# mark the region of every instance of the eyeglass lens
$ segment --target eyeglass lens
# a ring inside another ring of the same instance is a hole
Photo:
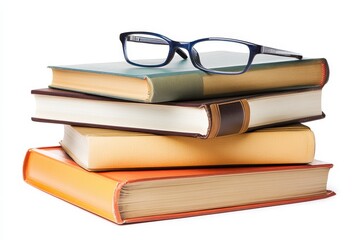
[[[196,43],[193,47],[196,51],[199,57],[199,61],[203,68],[208,69],[225,72],[241,72],[244,70],[248,63],[250,55],[250,51],[248,46],[244,44],[236,42],[219,40],[208,40]]]
[[[159,37],[153,35],[141,34],[132,34],[127,36],[125,43],[126,45],[126,53],[129,60],[134,63],[143,65],[148,66],[163,64],[167,58],[169,53],[170,48],[168,43],[163,39]]]
[[[204,69],[231,73],[234,72],[243,72],[248,63],[250,55],[250,51],[247,45],[235,41],[215,40],[207,40],[198,42],[194,45],[192,51],[195,56],[197,64]],[[126,53],[128,58],[131,62],[145,66],[161,65],[165,62],[169,54],[170,48],[168,42],[160,37],[154,35],[142,34],[132,34],[127,36],[125,43],[126,45]]]

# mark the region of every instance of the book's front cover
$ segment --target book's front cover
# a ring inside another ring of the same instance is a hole
[[[134,66],[124,61],[120,62],[112,62],[92,63],[68,65],[55,65],[48,67],[54,69],[67,70],[89,72],[101,74],[107,74],[132,77],[143,79],[147,76],[153,78],[164,76],[170,76],[180,74],[191,74],[196,73],[204,75],[205,73],[194,67],[190,59],[183,59],[176,55],[170,63],[162,67],[140,67]],[[220,58],[224,67],[228,66],[232,66],[234,62],[239,62],[240,59],[247,57],[242,53],[233,53],[217,51],[215,52],[211,52],[205,53],[208,55],[207,59],[213,59],[218,63]],[[258,55],[253,61],[253,65],[273,63],[292,62],[298,61],[298,60],[291,58],[269,55]],[[150,63],[160,61],[156,59],[150,59],[148,60],[142,60]],[[210,66],[216,64],[209,62]],[[243,59],[240,62],[244,62]]]

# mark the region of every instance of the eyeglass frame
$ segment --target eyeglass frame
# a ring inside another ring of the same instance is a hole
[[[253,61],[254,57],[258,54],[263,54],[280,56],[285,57],[292,57],[300,60],[304,57],[297,53],[292,52],[275,48],[268,47],[246,41],[235,39],[230,38],[214,37],[203,38],[192,41],[191,42],[175,41],[165,36],[156,33],[143,31],[133,31],[129,32],[124,32],[120,34],[119,38],[122,44],[123,53],[126,61],[131,64],[136,66],[143,67],[162,67],[168,64],[173,58],[176,53],[180,55],[184,60],[188,58],[187,54],[180,48],[187,49],[191,61],[194,66],[198,69],[207,73],[214,74],[235,75],[244,73],[249,70]],[[200,61],[198,57],[198,53],[194,47],[194,45],[200,42],[204,42],[205,41],[224,41],[238,43],[245,45],[249,48],[249,58],[246,67],[242,71],[234,72],[228,72],[215,70],[206,68],[202,66]],[[136,63],[132,61],[128,58],[126,47],[126,41],[133,41],[145,43],[154,44],[169,45],[169,50],[168,55],[164,62],[160,64],[147,65]],[[125,39],[129,36],[135,34],[140,34],[149,35],[157,37],[156,39],[146,37],[138,36],[133,36],[133,39]],[[159,40],[161,39],[165,40],[165,42]]]

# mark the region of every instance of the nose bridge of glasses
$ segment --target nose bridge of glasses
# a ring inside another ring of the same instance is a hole
[[[200,61],[200,57],[198,53],[195,48],[191,47],[192,45],[193,44],[189,42],[185,42],[173,41],[172,43],[174,48],[176,48],[176,52],[181,56],[180,51],[187,57],[185,53],[181,48],[186,49],[190,55],[193,63],[196,67],[201,67],[203,68]],[[185,59],[184,56],[183,58]]]
[[[189,51],[188,48],[189,50],[189,43],[185,42],[173,41],[170,43],[172,44],[172,48],[175,49],[175,52],[180,55],[183,59],[187,59],[188,57],[186,53],[181,48],[185,49]]]

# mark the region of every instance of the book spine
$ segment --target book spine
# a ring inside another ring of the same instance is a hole
[[[23,172],[23,179],[29,184],[45,192],[109,220],[119,224],[123,223],[118,210],[116,206],[121,186],[115,181],[109,179],[96,174],[81,170],[77,167],[74,167],[75,163],[70,161],[64,155],[63,160],[68,162],[66,163],[55,160],[62,155],[55,155],[50,157],[42,152],[38,149],[29,149],[24,159]]]
[[[207,108],[210,112],[209,114],[211,121],[209,132],[206,138],[211,138],[228,135],[235,134],[240,134],[246,132],[248,129],[250,117],[250,108],[248,103],[246,99],[241,100],[223,103],[217,104],[212,104]]]
[[[200,73],[179,74],[162,76],[158,76],[146,77],[150,90],[149,102],[153,103],[157,103],[171,101],[194,99],[200,99],[204,98],[203,79],[203,75],[206,73],[198,72]]]

